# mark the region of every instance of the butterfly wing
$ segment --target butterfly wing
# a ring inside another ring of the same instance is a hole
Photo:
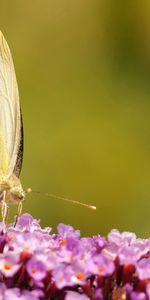
[[[13,173],[18,177],[19,177],[21,170],[23,159],[23,152],[24,148],[23,139],[23,123],[21,111],[20,110],[21,118],[21,123],[20,136],[20,140],[18,149],[17,154],[17,158]]]
[[[13,62],[10,50],[8,45],[2,33],[0,31],[0,174],[10,177],[14,172],[18,177],[20,172],[21,168],[23,152],[23,140],[21,116],[18,88],[16,78]]]

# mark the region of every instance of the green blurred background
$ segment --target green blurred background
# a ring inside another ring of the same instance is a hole
[[[9,44],[13,55],[17,76],[23,113],[25,137],[25,146],[24,161],[21,177],[24,188],[30,187],[35,191],[40,191],[40,194],[32,193],[28,195],[24,204],[24,211],[28,212],[41,219],[42,226],[51,226],[56,230],[56,226],[60,221],[81,229],[82,234],[107,234],[111,228],[134,231],[143,237],[150,234],[150,5],[150,1],[84,0],[34,0],[30,1],[12,0],[1,0],[0,19],[0,26]],[[88,209],[58,200],[47,197],[46,192],[97,205],[97,211],[92,211]],[[13,207],[11,214],[16,211]]]

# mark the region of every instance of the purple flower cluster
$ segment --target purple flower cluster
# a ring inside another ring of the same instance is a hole
[[[5,225],[0,222],[0,300],[27,300],[31,299],[35,300],[39,299],[62,300],[108,300],[146,300],[150,299],[150,239],[138,239],[134,233],[126,232],[121,233],[117,230],[112,230],[106,239],[99,235],[92,237],[80,237],[80,232],[73,229],[70,225],[58,224],[58,234],[51,234],[51,228],[42,229],[38,221],[28,214],[24,214],[19,219],[16,225]]]

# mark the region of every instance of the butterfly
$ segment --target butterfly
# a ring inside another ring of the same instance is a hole
[[[0,203],[2,206],[2,219],[3,223],[6,223],[8,212],[10,202],[11,203],[18,203],[18,212],[17,217],[20,215],[22,210],[22,202],[24,199],[27,192],[31,192],[31,189],[29,187],[25,192],[23,189],[19,177],[21,170],[22,166],[23,154],[23,126],[21,110],[19,98],[18,87],[15,72],[12,56],[8,45],[1,31],[0,32]],[[78,204],[89,208],[95,210],[96,208],[95,206],[86,204],[78,201],[62,197],[57,196],[52,194],[46,194],[46,195],[56,199],[59,199],[76,204]]]
[[[18,88],[14,66],[12,56],[8,45],[1,31],[0,32],[0,202],[2,206],[2,219],[5,224],[8,212],[8,204],[13,203],[17,203],[18,207],[19,215],[21,212],[22,206],[22,202],[24,199],[26,194],[22,187],[19,177],[21,171],[23,156],[23,127],[21,110],[19,98]]]

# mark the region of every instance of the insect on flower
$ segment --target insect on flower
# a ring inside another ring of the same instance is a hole
[[[24,200],[26,193],[32,191],[29,189],[25,192],[22,187],[19,177],[22,165],[23,155],[23,127],[21,110],[20,105],[18,89],[14,66],[10,50],[8,45],[1,31],[0,32],[0,203],[2,206],[2,219],[4,223],[6,223],[8,212],[8,204],[13,203],[18,203],[18,216],[21,215],[22,207],[22,201]],[[51,194],[46,195],[56,199],[59,199],[81,205],[89,208],[95,210],[96,208],[95,206],[86,204],[78,201],[58,196]]]
[[[21,214],[22,205],[22,201],[24,200],[26,192],[23,189],[19,177],[22,165],[23,153],[23,128],[21,111],[19,97],[17,82],[15,73],[14,66],[11,54],[9,47],[1,31],[0,32],[0,200],[2,207],[2,216],[3,222],[6,222],[8,211],[8,204],[13,203],[18,203],[18,214]]]

